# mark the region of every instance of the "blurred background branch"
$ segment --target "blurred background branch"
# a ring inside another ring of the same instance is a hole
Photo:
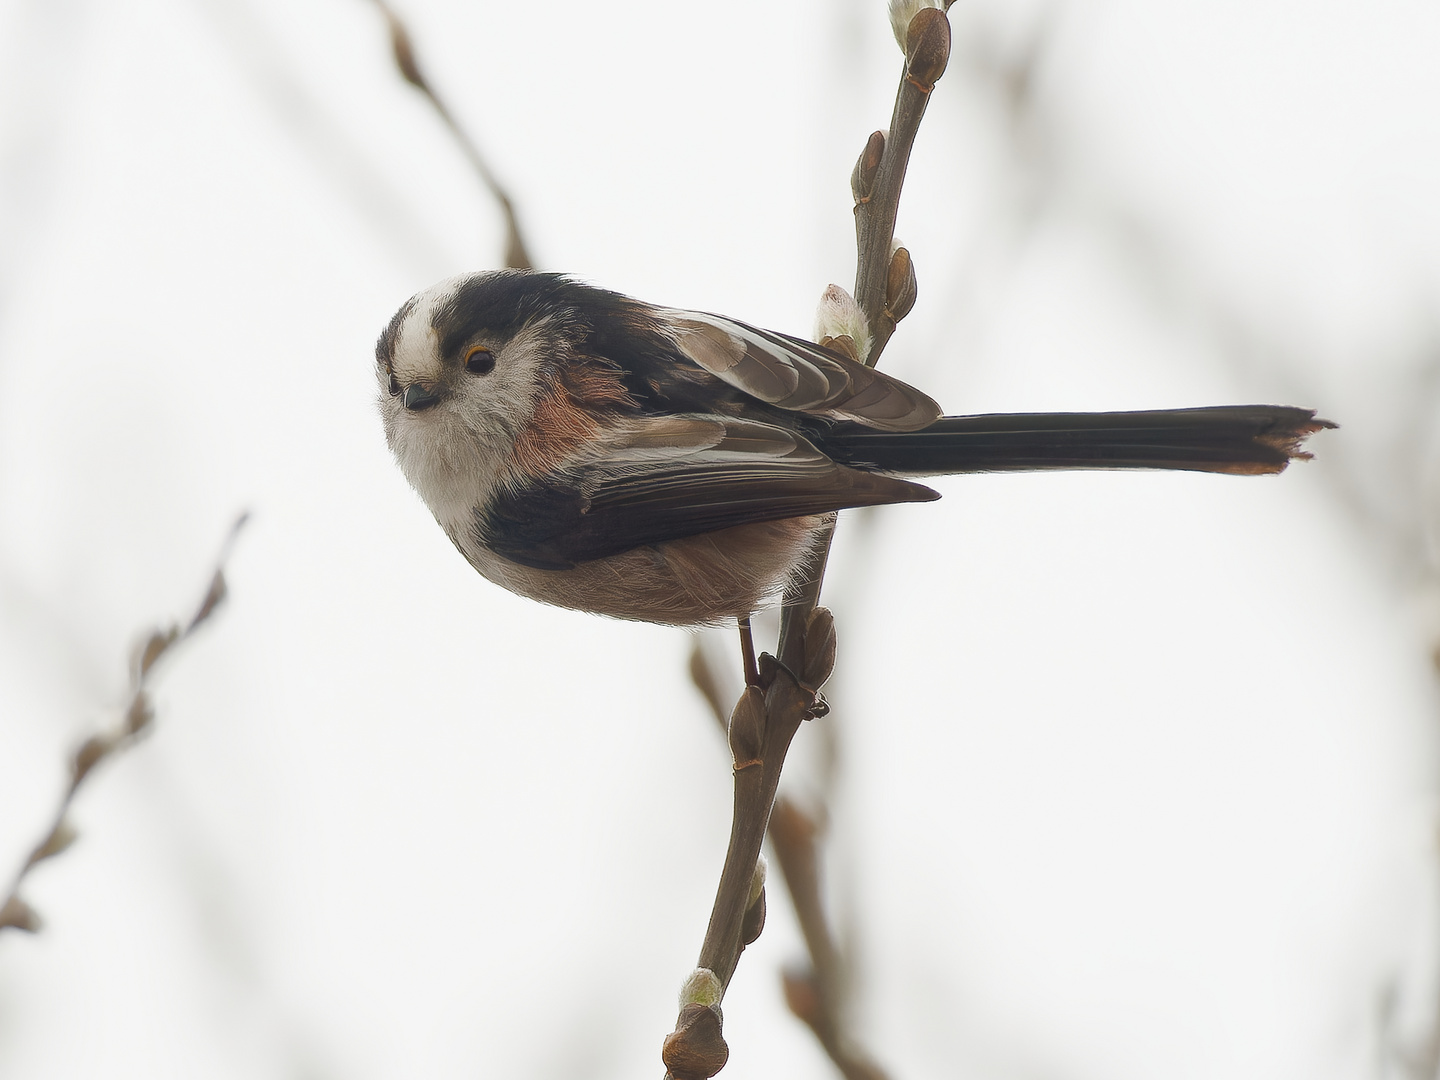
[[[142,639],[130,664],[130,690],[117,727],[91,735],[77,748],[70,760],[70,777],[45,832],[21,864],[0,907],[0,930],[13,929],[34,933],[40,929],[41,918],[21,896],[21,887],[37,865],[66,851],[78,836],[69,819],[69,811],[82,785],[99,765],[123,752],[152,730],[155,717],[149,686],[157,663],[188,641],[199,628],[207,622],[223,602],[227,592],[224,570],[235,540],[249,516],[246,512],[235,520],[212,571],[206,591],[188,622],[151,630]]]
[[[442,120],[478,177],[500,208],[505,225],[504,266],[517,269],[532,269],[534,265],[522,235],[513,201],[505,188],[501,185],[475,141],[461,125],[423,73],[408,29],[386,0],[372,0],[386,20],[396,65],[404,79],[422,93]]]

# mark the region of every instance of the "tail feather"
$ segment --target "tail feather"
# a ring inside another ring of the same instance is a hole
[[[918,476],[976,472],[1069,469],[1161,469],[1252,475],[1281,473],[1291,459],[1312,457],[1300,447],[1311,433],[1336,426],[1303,408],[1253,405],[1135,412],[1008,414],[945,417],[917,432],[886,432],[847,423],[834,426],[820,440],[828,455],[847,465]]]

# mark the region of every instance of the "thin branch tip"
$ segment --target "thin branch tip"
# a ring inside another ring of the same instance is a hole
[[[498,180],[476,143],[461,125],[422,71],[412,37],[397,13],[383,0],[372,0],[385,18],[391,39],[392,56],[403,79],[424,95],[499,208],[505,224],[504,262],[507,268],[528,270],[535,266],[523,237],[512,198]]]
[[[790,585],[783,598],[777,656],[759,656],[757,678],[749,678],[751,652],[742,626],[742,651],[748,684],[726,724],[733,765],[734,801],[731,835],[698,964],[728,988],[742,950],[763,929],[766,895],[759,855],[768,828],[805,931],[816,973],[813,979],[786,978],[786,995],[793,1011],[808,1022],[846,1080],[883,1080],[883,1074],[839,1038],[837,952],[821,912],[814,854],[815,827],[805,815],[795,818],[776,793],[790,743],[803,721],[829,712],[818,692],[832,674],[836,655],[836,633],[830,611],[817,607],[835,521],[833,514],[817,534],[810,573]],[[894,223],[909,157],[931,90],[949,62],[950,30],[944,11],[927,0],[891,0],[891,19],[906,58],[889,130],[870,135],[851,173],[857,240],[857,269],[853,299],[841,289],[827,290],[819,318],[825,339],[873,367],[898,322],[912,309],[918,290],[909,251],[894,244]],[[719,1011],[687,1003],[662,1053],[672,1080],[705,1080],[723,1067],[729,1053],[720,1034]],[[690,658],[690,676],[718,718],[722,715],[709,666],[696,647]],[[777,831],[776,818],[809,823],[788,853]],[[858,310],[858,318],[843,319],[841,296]],[[813,988],[813,1009],[800,1001],[804,988]],[[796,885],[806,864],[813,886]]]
[[[187,639],[196,627],[213,613],[223,599],[223,570],[237,534],[250,515],[242,513],[231,527],[197,613],[183,632],[173,625],[164,629],[151,629],[132,653],[129,666],[131,686],[129,698],[114,729],[92,733],[71,753],[68,761],[69,781],[50,820],[48,830],[23,861],[0,908],[0,932],[8,928],[36,934],[41,928],[40,916],[19,896],[22,886],[34,867],[69,850],[78,836],[68,815],[79,788],[101,763],[133,745],[153,728],[154,709],[147,686],[158,661]]]

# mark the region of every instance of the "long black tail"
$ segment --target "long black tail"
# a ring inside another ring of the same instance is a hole
[[[1312,409],[1257,405],[1132,412],[1009,414],[943,417],[928,428],[913,432],[881,432],[848,422],[833,427],[819,440],[827,454],[845,464],[916,476],[977,472],[1070,469],[1166,469],[1251,475],[1280,473],[1292,458],[1310,458],[1300,447],[1307,435],[1336,425],[1316,418]]]

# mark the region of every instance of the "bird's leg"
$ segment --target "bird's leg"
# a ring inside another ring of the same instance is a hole
[[[761,681],[753,641],[750,619],[748,615],[737,616],[737,621],[740,639],[745,685],[750,686],[761,687]]]

